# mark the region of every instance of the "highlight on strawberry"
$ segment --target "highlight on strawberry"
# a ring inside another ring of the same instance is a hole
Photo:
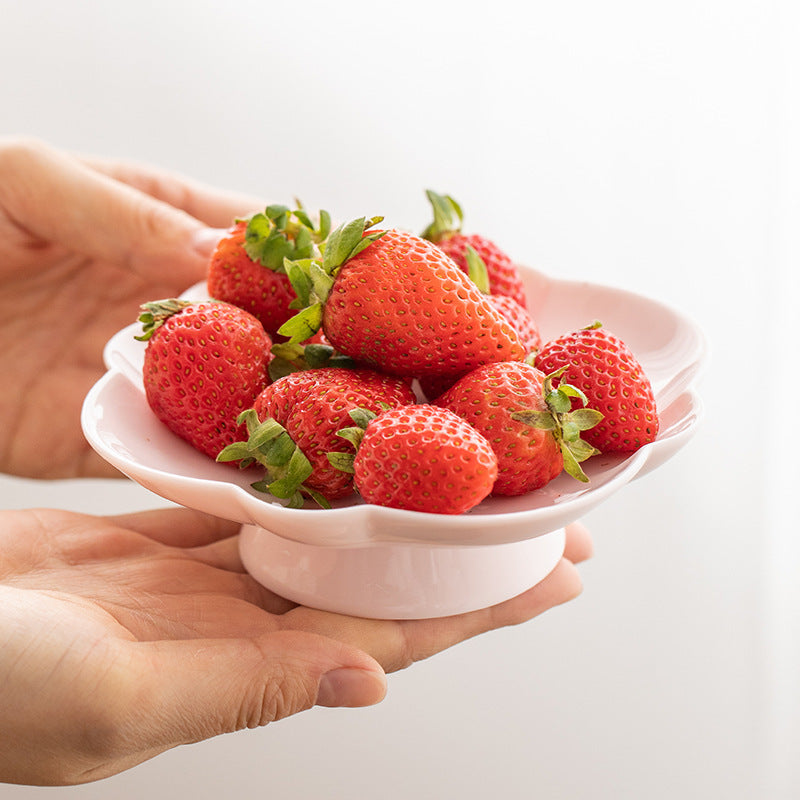
[[[292,343],[302,342],[322,329],[333,348],[363,364],[391,374],[414,377],[429,375],[461,375],[482,364],[500,361],[525,359],[525,350],[517,332],[444,252],[427,240],[398,229],[372,230],[383,218],[358,218],[335,229],[326,240],[321,259],[286,260],[286,272],[297,294],[299,312],[277,331]]]

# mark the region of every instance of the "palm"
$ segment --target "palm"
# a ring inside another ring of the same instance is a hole
[[[1,419],[13,421],[0,431],[1,470],[36,477],[95,475],[113,475],[112,470],[93,453],[82,436],[78,421],[83,397],[103,372],[102,351],[104,343],[117,330],[135,320],[140,303],[178,293],[187,287],[165,280],[158,283],[145,280],[118,263],[94,260],[39,242],[17,247],[6,239],[0,250],[0,281],[4,287],[0,300],[0,363],[6,376],[14,375],[15,391],[5,391],[0,398]]]

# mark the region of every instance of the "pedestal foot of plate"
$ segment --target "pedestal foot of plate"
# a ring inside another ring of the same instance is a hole
[[[378,543],[354,547],[319,547],[288,540],[260,527],[246,524],[241,530],[239,548],[244,567],[260,583],[277,594],[303,605],[349,615],[382,619],[409,619],[442,617],[487,607],[520,594],[546,577],[558,563],[564,551],[565,535],[563,528],[525,541],[489,546],[455,546],[412,543]]]

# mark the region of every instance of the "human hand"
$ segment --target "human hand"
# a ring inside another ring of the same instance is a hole
[[[204,277],[212,247],[237,215],[245,216],[263,205],[260,201],[215,191],[159,171],[131,164],[74,157],[37,142],[0,140],[0,370],[14,388],[0,394],[0,419],[7,421],[0,431],[0,471],[38,478],[114,475],[114,469],[93,452],[84,439],[79,424],[80,407],[86,392],[103,373],[102,346],[115,331],[135,320],[141,303],[178,294]]]
[[[386,692],[385,672],[400,669],[480,633],[527,620],[578,595],[582,586],[574,564],[591,556],[591,540],[582,525],[568,526],[565,557],[545,580],[522,595],[488,609],[448,618],[416,621],[365,620],[297,606],[260,586],[245,572],[238,557],[236,525],[184,509],[169,509],[105,518],[54,511],[0,511],[0,781],[33,784],[75,784],[119,773],[172,747],[240,729],[264,725],[314,706],[364,706],[379,702]]]

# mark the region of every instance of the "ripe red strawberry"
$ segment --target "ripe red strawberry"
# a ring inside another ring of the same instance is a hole
[[[519,335],[527,354],[535,353],[540,348],[542,341],[538,326],[529,312],[514,299],[508,296],[496,294],[487,296],[490,302],[512,325]]]
[[[327,457],[330,452],[347,452],[350,448],[347,441],[337,435],[339,431],[352,425],[350,411],[361,408],[378,415],[386,407],[394,407],[414,402],[415,398],[409,384],[402,379],[383,375],[369,370],[333,368],[324,368],[291,373],[265,388],[255,400],[253,407],[257,419],[250,419],[250,439],[228,449],[221,459],[238,458],[256,460],[267,468],[267,479],[256,487],[281,497],[294,498],[295,504],[300,504],[303,494],[309,495],[322,504],[347,495],[353,491],[352,475],[334,468]],[[280,441],[278,463],[273,455],[260,450],[265,428],[275,435],[267,441],[272,449],[274,439],[286,434]],[[289,475],[288,466],[292,458],[294,462]]]
[[[238,222],[219,243],[210,261],[207,274],[207,286],[210,296],[244,308],[259,319],[267,332],[274,338],[279,327],[295,313],[289,306],[297,297],[284,269],[284,258],[296,259],[309,258],[317,253],[315,245],[323,240],[328,233],[329,219],[325,211],[320,213],[320,226],[317,230],[301,209],[292,213],[286,206],[274,205],[266,208],[264,212]]]
[[[335,350],[357,361],[391,374],[415,377],[433,374],[459,375],[481,364],[504,360],[522,360],[526,354],[516,331],[442,251],[424,239],[399,230],[366,232],[376,221],[362,218],[340,227],[329,236],[322,262],[295,262],[286,268],[305,309],[281,328],[279,333],[291,336],[292,341],[303,341],[321,327]]]
[[[570,389],[563,383],[560,391],[553,392],[551,378],[527,363],[507,362],[480,367],[462,378],[437,400],[437,405],[447,408],[462,417],[485,436],[498,458],[498,475],[493,490],[495,495],[519,495],[540,488],[559,475],[563,468],[579,480],[587,480],[578,463],[596,452],[580,439],[580,431],[596,423],[599,415],[589,409],[581,409],[571,413]]]
[[[656,439],[659,428],[659,421],[652,387],[641,365],[623,341],[595,323],[587,328],[563,335],[544,345],[537,355],[535,365],[546,372],[565,368],[562,379],[579,388],[586,396],[591,407],[598,409],[604,416],[602,422],[585,434],[585,440],[603,452],[631,452]]]
[[[369,422],[358,443],[353,465],[356,488],[366,502],[389,507],[440,514],[461,514],[479,504],[491,491],[497,472],[497,459],[485,438],[464,420],[448,410],[429,405],[408,405],[384,412]]]
[[[471,247],[485,264],[489,280],[489,290],[491,294],[511,297],[524,308],[528,306],[524,284],[518,269],[510,257],[490,239],[478,234],[465,234],[461,232],[463,214],[460,205],[451,197],[428,190],[426,193],[433,209],[434,220],[421,235],[439,246],[465,273],[469,273],[468,251]]]
[[[170,299],[143,305],[139,319],[143,324],[143,334],[139,338],[148,342],[144,357],[143,379],[147,402],[158,418],[173,432],[213,459],[225,447],[242,436],[244,430],[236,421],[240,413],[251,406],[255,398],[268,382],[267,368],[271,355],[271,341],[258,320],[246,311],[229,304],[213,301],[191,303],[187,301]]]

